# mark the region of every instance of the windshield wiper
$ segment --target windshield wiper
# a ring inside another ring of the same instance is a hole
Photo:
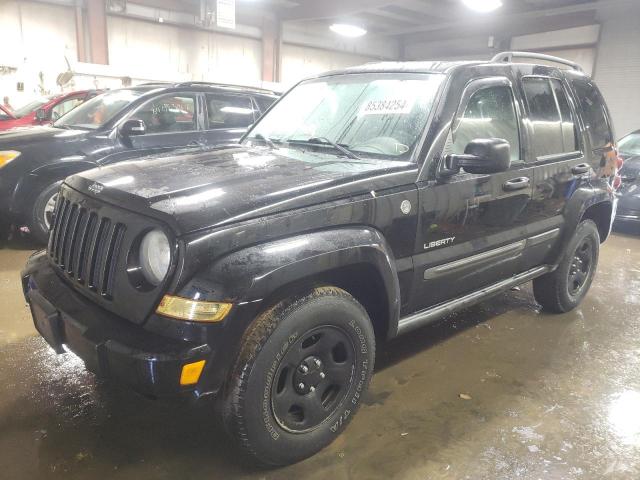
[[[353,152],[344,146],[337,143],[333,141],[326,137],[312,137],[306,140],[287,140],[287,143],[300,143],[322,145],[327,145],[331,146],[342,153],[346,156],[353,159],[361,160],[361,158]]]
[[[271,148],[276,149],[277,147],[273,140],[272,140],[268,137],[260,133],[257,133],[253,135],[253,139],[254,138],[261,140]]]

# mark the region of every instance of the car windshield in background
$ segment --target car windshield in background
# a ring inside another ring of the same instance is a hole
[[[296,87],[277,104],[258,123],[245,140],[254,143],[265,143],[272,146],[286,145],[290,147],[314,145],[344,156],[409,160],[431,112],[438,89],[444,78],[441,74],[395,74],[362,74],[342,75],[306,81]]]
[[[633,133],[624,137],[619,141],[618,146],[620,153],[627,155],[640,155],[640,133]]]
[[[30,113],[38,109],[55,97],[42,97],[33,101],[19,108],[14,111],[14,116],[17,118],[21,118]]]
[[[110,120],[119,112],[133,101],[145,93],[144,91],[130,90],[115,90],[117,91],[108,92],[93,98],[75,108],[54,123],[54,127],[65,128],[71,127],[94,130],[100,127]]]

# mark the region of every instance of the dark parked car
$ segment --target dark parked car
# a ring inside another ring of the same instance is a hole
[[[82,103],[102,93],[102,90],[84,90],[61,94],[41,97],[13,111],[8,115],[4,112],[0,112],[0,131],[20,127],[47,124],[58,119]]]
[[[26,225],[35,238],[46,244],[53,208],[59,187],[66,176],[92,168],[138,157],[185,147],[197,147],[236,142],[277,97],[274,93],[257,89],[201,83],[182,83],[178,84],[149,84],[105,93],[88,101],[62,117],[51,126],[10,131],[0,135],[0,216],[17,225]]]
[[[620,156],[624,160],[624,164],[620,172],[622,183],[621,187],[618,193],[619,198],[616,216],[616,222],[619,224],[628,224],[632,226],[640,227],[640,129],[622,138],[618,144]]]
[[[568,64],[576,70],[509,62],[510,53],[488,62],[430,62],[373,64],[322,75],[301,82],[273,106],[235,147],[123,163],[74,175],[65,181],[58,199],[48,249],[31,257],[23,273],[23,285],[37,329],[57,352],[75,351],[94,372],[126,383],[149,396],[180,394],[200,398],[215,394],[225,426],[245,452],[262,464],[283,465],[312,455],[337,437],[354,415],[366,391],[373,371],[376,345],[532,279],[535,298],[550,312],[568,312],[585,297],[595,274],[600,244],[609,236],[614,202],[611,178],[615,173],[615,146],[608,112],[597,87],[574,64],[553,57],[533,56]]]

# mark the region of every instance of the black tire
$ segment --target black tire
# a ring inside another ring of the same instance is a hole
[[[46,187],[37,197],[32,210],[28,225],[32,237],[39,243],[43,245],[47,244],[49,235],[49,227],[45,220],[45,211],[50,200],[57,195],[59,189],[62,182],[57,182]]]
[[[565,313],[575,308],[581,301],[587,293],[593,280],[598,263],[600,240],[598,228],[592,220],[584,220],[578,226],[556,270],[533,280],[533,290],[536,301],[542,305],[545,310],[557,313]]]
[[[277,466],[291,464],[311,456],[332,442],[346,427],[358,408],[362,396],[368,387],[374,365],[375,347],[374,331],[365,309],[348,293],[336,287],[319,287],[299,296],[282,301],[258,316],[245,333],[241,350],[230,375],[223,399],[222,411],[224,424],[228,432],[238,443],[243,451],[257,463],[266,466]]]

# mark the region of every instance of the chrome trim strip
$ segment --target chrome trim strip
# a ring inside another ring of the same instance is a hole
[[[560,228],[556,228],[528,238],[527,241],[526,247],[534,246],[552,239],[558,236],[560,232]]]
[[[499,257],[504,258],[516,256],[520,254],[525,249],[526,240],[522,240],[517,242],[500,247],[468,257],[430,268],[425,270],[423,276],[424,280],[431,280],[467,267],[474,264],[489,260],[495,261]]]
[[[542,266],[535,268],[498,282],[484,288],[447,302],[437,305],[400,319],[398,323],[397,335],[402,334],[415,329],[439,319],[459,309],[465,308],[489,297],[500,293],[520,284],[525,283],[552,270],[551,266]]]

